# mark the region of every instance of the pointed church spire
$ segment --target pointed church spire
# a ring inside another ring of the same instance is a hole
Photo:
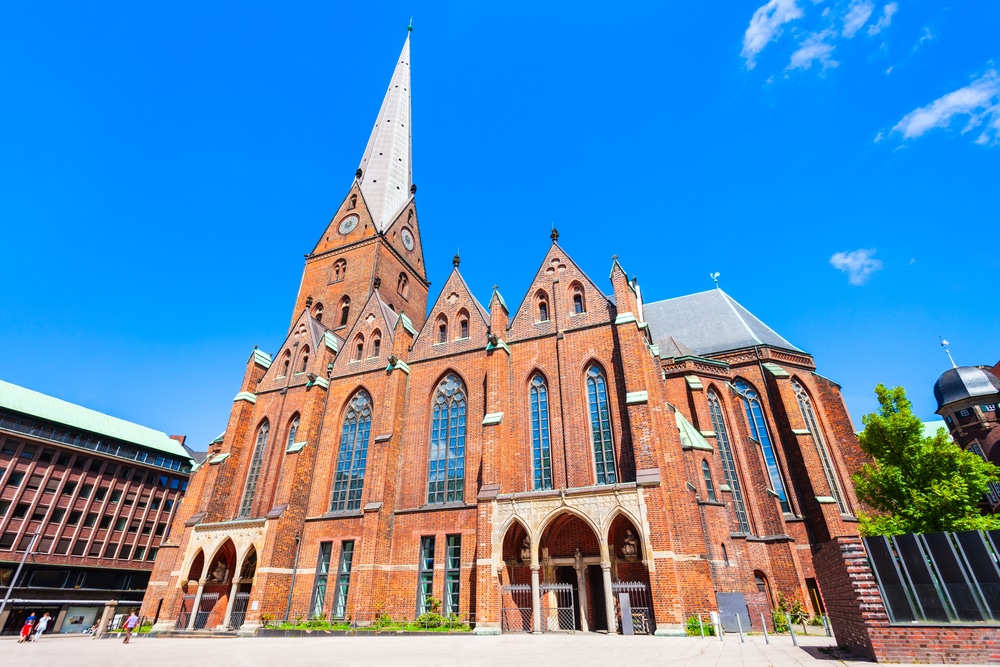
[[[410,45],[408,32],[390,83],[359,167],[362,192],[378,231],[384,231],[399,210],[409,200],[412,181],[411,158],[410,103]]]

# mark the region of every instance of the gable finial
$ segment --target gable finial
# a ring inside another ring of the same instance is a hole
[[[722,275],[718,272],[712,272],[711,274],[710,272],[710,277],[713,281],[715,283],[715,287],[719,289],[719,283],[718,278]]]
[[[413,31],[413,24],[412,26],[413,21],[413,17],[411,16],[409,24],[407,29],[409,33]]]
[[[456,269],[459,267],[460,263],[460,256],[457,251],[453,258],[453,265]]]
[[[554,223],[553,222],[552,230],[550,234],[550,237],[553,243],[556,243],[559,237],[559,233],[557,229],[554,227]]]
[[[939,336],[941,346],[945,349],[946,354],[951,362],[953,368],[957,368],[956,364],[949,349],[948,348],[950,344],[947,340],[943,339],[943,337]]]

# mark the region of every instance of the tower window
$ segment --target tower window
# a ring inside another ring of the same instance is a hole
[[[350,298],[345,296],[341,302],[341,306],[340,310],[341,312],[339,326],[346,326],[348,322],[349,317],[350,303]]]
[[[351,210],[356,208],[357,200],[357,196],[356,194],[352,194],[350,198],[349,203],[348,210]]]
[[[322,322],[323,314],[324,309],[322,303],[316,303],[313,309],[313,317],[318,321]]]
[[[408,291],[409,293],[408,282],[409,284],[408,278],[405,273],[400,273],[398,278],[397,285],[397,293],[405,299],[408,299]]]
[[[346,276],[346,260],[340,259],[334,263],[332,271],[332,278],[331,282],[338,282],[344,280]]]

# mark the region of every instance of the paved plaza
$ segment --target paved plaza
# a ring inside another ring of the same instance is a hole
[[[762,636],[749,636],[743,644],[738,635],[727,635],[723,642],[716,638],[667,638],[608,636],[599,634],[553,635],[536,636],[510,635],[485,637],[467,636],[385,636],[228,639],[135,638],[129,646],[116,640],[71,636],[46,637],[36,645],[16,643],[15,638],[0,638],[0,665],[71,666],[75,667],[116,665],[190,667],[201,665],[347,665],[406,665],[410,667],[457,665],[472,667],[523,667],[531,665],[613,666],[680,665],[695,667],[760,667],[787,665],[812,665],[819,667],[874,664],[855,658],[844,659],[835,649],[833,640],[825,637],[803,637],[796,648],[788,637],[772,637],[769,646]]]

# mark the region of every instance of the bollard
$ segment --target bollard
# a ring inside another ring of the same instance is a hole
[[[808,636],[808,632],[807,627],[806,620],[803,618],[802,622],[803,632],[804,635]]]
[[[735,615],[736,619],[741,643],[745,643],[745,639],[743,633],[742,625],[740,617],[738,613]]]
[[[769,638],[764,617],[762,613],[760,615],[761,623],[763,631],[766,644],[769,644]]]
[[[699,612],[698,617],[699,626],[701,637],[703,638],[705,637],[704,626]]]
[[[797,640],[794,631],[790,615],[786,613],[786,620],[788,624],[789,632],[791,636],[792,642],[794,646],[798,646]]]

